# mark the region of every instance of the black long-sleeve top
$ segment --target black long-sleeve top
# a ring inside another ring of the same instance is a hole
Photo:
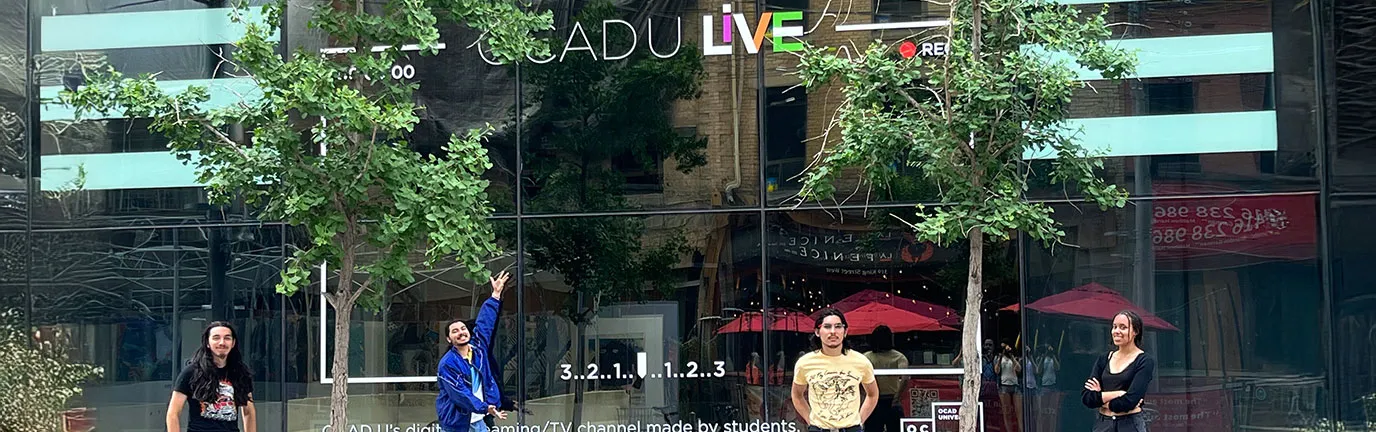
[[[1123,396],[1110,400],[1107,406],[1110,411],[1117,413],[1123,413],[1128,412],[1136,408],[1146,394],[1148,387],[1155,376],[1156,365],[1154,359],[1148,354],[1143,352],[1120,373],[1114,374],[1109,371],[1109,360],[1116,352],[1099,358],[1094,367],[1090,377],[1097,378],[1100,384],[1101,391],[1082,390],[1082,403],[1087,407],[1096,409],[1104,405],[1102,399],[1102,392],[1111,391],[1126,391]]]

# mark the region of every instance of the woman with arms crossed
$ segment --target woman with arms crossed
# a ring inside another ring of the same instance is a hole
[[[168,432],[180,432],[180,415],[184,406],[190,404],[190,417],[187,423],[187,432],[240,432],[239,420],[243,419],[243,432],[256,432],[256,414],[252,401],[252,375],[243,362],[241,354],[237,346],[237,333],[229,323],[221,321],[209,323],[201,339],[203,344],[193,355],[189,363],[177,378],[166,415],[166,427]]]
[[[1141,317],[1133,311],[1124,311],[1116,314],[1112,322],[1112,338],[1117,349],[1097,361],[1082,393],[1082,402],[1089,408],[1097,409],[1098,415],[1093,428],[1093,432],[1147,432],[1145,419],[1141,414],[1141,405],[1148,387],[1154,378],[1156,366],[1154,359],[1140,348],[1143,326]]]

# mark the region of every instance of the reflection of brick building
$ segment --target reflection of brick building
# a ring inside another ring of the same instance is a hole
[[[704,57],[707,74],[702,99],[680,102],[676,108],[677,123],[708,137],[709,167],[690,176],[666,172],[664,202],[672,205],[687,199],[704,199],[705,190],[720,191],[734,182],[737,155],[741,166],[738,198],[753,203],[760,173],[752,169],[763,152],[765,176],[779,188],[769,201],[785,199],[797,187],[788,180],[801,172],[823,146],[821,137],[842,96],[834,85],[806,94],[802,88],[787,89],[799,83],[793,72],[798,61],[790,54],[769,52],[770,41],[766,38],[763,75],[757,72],[758,58],[745,54],[737,42],[736,55]],[[1124,82],[1088,81],[1090,86],[1078,92],[1070,111],[1070,118],[1108,118],[1154,115],[1226,113],[1272,110],[1278,111],[1280,154],[1226,153],[1157,156],[1146,166],[1160,176],[1196,179],[1215,177],[1247,184],[1270,179],[1272,175],[1306,170],[1288,149],[1299,145],[1293,139],[1313,129],[1293,106],[1301,100],[1276,100],[1275,86],[1306,78],[1279,62],[1276,71],[1286,78],[1277,79],[1275,73],[1220,74],[1189,76],[1153,76]],[[1252,0],[1239,2],[1132,2],[1110,3],[1108,21],[1115,23],[1115,35],[1128,39],[1231,36],[1269,33],[1275,10],[1268,1]],[[880,32],[836,32],[835,25],[943,17],[944,11],[920,10],[897,17],[875,12],[872,2],[829,2],[814,0],[810,4],[805,1],[771,2],[773,11],[806,7],[807,41],[818,46],[852,46],[863,50],[874,37],[889,41],[915,33],[911,29]],[[684,39],[700,40],[701,14],[720,16],[721,2],[698,2],[696,9],[684,13]],[[1130,184],[1135,168],[1131,158],[1114,158],[1106,162],[1111,181]],[[753,3],[733,4],[733,10],[754,16]],[[764,98],[767,113],[758,113],[757,100]],[[1085,12],[1097,11],[1100,5],[1084,5]],[[762,96],[756,81],[761,75],[765,89]],[[851,181],[837,188],[844,191],[855,184]],[[756,127],[762,117],[768,119],[764,128]],[[880,8],[892,8],[891,2],[880,2]],[[1288,43],[1284,36],[1274,36],[1281,43]],[[1208,61],[1207,56],[1188,61]]]
[[[801,172],[806,164],[822,147],[822,141],[814,138],[823,134],[841,98],[837,86],[829,85],[809,93],[800,87],[795,73],[798,60],[793,54],[772,52],[773,40],[766,38],[761,49],[764,54],[763,90],[767,113],[759,113],[757,104],[761,96],[758,56],[746,54],[738,41],[734,55],[704,57],[707,74],[701,99],[680,102],[675,111],[680,127],[697,127],[697,132],[709,138],[707,175],[679,175],[665,171],[665,202],[679,202],[676,196],[700,196],[705,187],[718,192],[734,182],[737,154],[740,159],[740,187],[736,194],[742,202],[754,203],[758,195],[760,146],[764,145],[766,177],[781,185]],[[892,40],[894,31],[884,36],[876,32],[837,32],[836,25],[874,22],[873,4],[861,1],[831,2],[830,1],[770,1],[769,11],[804,10],[805,41],[817,46],[854,46],[864,50],[871,38],[884,37]],[[720,16],[722,2],[704,1],[695,9],[684,14],[685,39],[700,40],[701,14]],[[734,2],[732,9],[752,18],[756,13],[752,2]],[[765,142],[760,141],[760,117],[767,117]],[[781,192],[769,200],[774,201],[789,196]],[[780,186],[781,191],[797,189]]]

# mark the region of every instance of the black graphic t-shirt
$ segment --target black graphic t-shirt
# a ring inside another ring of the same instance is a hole
[[[187,367],[180,374],[173,390],[187,395],[187,404],[190,408],[190,417],[187,424],[187,432],[239,432],[239,409],[234,400],[234,387],[229,380],[223,377],[223,373],[217,374],[221,377],[215,400],[211,401],[203,401],[195,399],[191,381],[193,373],[191,367]],[[253,390],[251,381],[245,384],[248,388],[240,390],[250,394]]]

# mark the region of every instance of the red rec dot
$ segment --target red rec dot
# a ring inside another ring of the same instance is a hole
[[[917,51],[917,47],[913,42],[909,41],[904,41],[899,47],[899,53],[905,58],[911,58],[915,55]]]

